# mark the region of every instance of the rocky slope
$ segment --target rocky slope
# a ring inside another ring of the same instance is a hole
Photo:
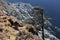
[[[31,24],[26,23],[28,24],[24,23],[23,24],[21,20],[17,20],[19,19],[18,17],[18,19],[12,15],[16,15],[18,13],[11,9],[11,8],[4,0],[0,0],[0,40],[42,40],[42,37],[40,38],[37,33],[35,27]],[[20,18],[21,19],[20,13],[19,15]],[[18,16],[18,15],[17,15],[17,16]]]
[[[26,24],[18,22],[18,20],[11,16],[8,16],[2,14],[2,12],[1,10],[0,13],[1,14],[3,15],[0,15],[0,36],[0,40],[43,40],[38,36],[36,34],[36,30],[33,25],[29,24]]]

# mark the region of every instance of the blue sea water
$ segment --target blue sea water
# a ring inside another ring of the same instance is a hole
[[[60,29],[60,0],[6,0],[9,2],[20,2],[29,3],[34,6],[42,6],[40,7],[44,8],[45,12],[45,16],[46,15],[51,18],[52,18],[52,23],[54,26],[58,26]],[[53,26],[53,28],[54,28],[54,27]]]

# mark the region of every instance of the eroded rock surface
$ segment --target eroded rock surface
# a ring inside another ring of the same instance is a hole
[[[11,16],[1,15],[0,16],[0,40],[43,40],[39,37],[38,36],[36,30],[33,25],[29,24],[26,24],[18,22],[18,20]]]

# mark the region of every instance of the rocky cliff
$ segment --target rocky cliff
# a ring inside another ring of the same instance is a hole
[[[17,19],[11,16],[9,16],[5,15],[0,9],[0,40],[42,40],[42,38],[41,38],[37,35],[35,27],[33,25],[29,24],[20,23]]]
[[[14,11],[13,11],[9,5],[8,6],[8,2],[7,4],[4,0],[0,0],[0,40],[42,40],[42,36],[41,38],[39,37],[35,28],[32,24],[27,23],[26,25],[26,23],[22,23],[20,19],[19,21],[16,17],[13,16],[18,13]],[[19,17],[21,18],[20,14]],[[10,15],[9,16],[9,14],[10,14]],[[8,16],[7,17],[7,15],[8,15]],[[18,16],[18,15],[17,14],[17,16]],[[28,21],[28,20],[27,19],[27,21]]]

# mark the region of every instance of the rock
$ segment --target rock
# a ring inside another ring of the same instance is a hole
[[[18,23],[20,22],[15,18],[11,16],[2,15],[4,16],[2,16],[1,14],[0,19],[0,40],[42,40],[42,38],[40,38],[37,34],[35,27],[31,24]]]
[[[23,17],[20,16],[21,14],[18,13],[17,12],[13,11],[9,5],[3,0],[0,1],[0,8],[1,10],[0,10],[0,40],[42,40],[42,38],[39,37],[36,30],[35,27],[33,26],[35,22],[34,22],[34,20],[31,19],[28,20],[28,19],[26,23],[22,23],[22,22],[20,22],[21,20],[19,21],[19,20],[17,20],[17,19],[22,19]],[[17,19],[15,17],[17,17]],[[2,13],[5,12],[5,13]],[[2,12],[2,11],[4,11]],[[8,15],[8,16],[7,16]],[[17,15],[17,16],[16,15]],[[14,17],[13,17],[14,16]],[[26,21],[26,20],[25,20]],[[30,22],[29,22],[30,21]],[[33,24],[33,25],[32,25]]]

